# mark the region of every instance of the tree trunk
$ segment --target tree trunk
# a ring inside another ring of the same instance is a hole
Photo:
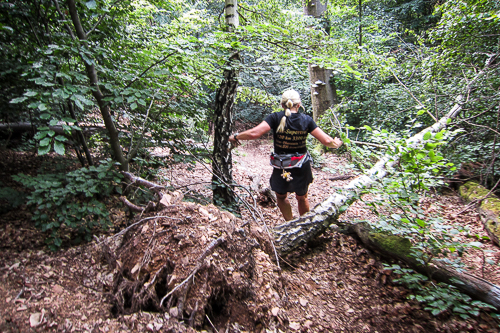
[[[411,242],[407,239],[399,236],[381,234],[372,231],[366,223],[359,223],[348,226],[347,231],[356,234],[361,240],[366,247],[379,253],[388,258],[401,260],[420,273],[436,280],[441,281],[454,286],[462,292],[476,299],[496,307],[500,311],[500,287],[472,274],[462,270],[458,271],[451,267],[446,265],[441,262],[433,262],[432,264],[425,266],[421,264],[410,255]]]
[[[309,64],[309,78],[311,89],[311,100],[313,111],[313,118],[315,121],[321,116],[333,105],[338,103],[338,99],[335,84],[330,82],[333,75],[331,70],[320,67],[315,64]],[[304,14],[318,18],[322,18],[327,10],[327,0],[324,0],[323,4],[321,0],[309,0],[304,7]],[[328,26],[324,28],[328,33]]]
[[[119,139],[118,133],[110,113],[109,105],[104,100],[104,96],[99,87],[99,83],[97,71],[93,64],[88,64],[83,58],[82,60],[84,65],[92,88],[92,93],[98,104],[104,122],[110,138],[110,145],[115,158],[120,164],[120,169],[123,171],[128,171],[129,166],[129,162],[123,153]],[[68,7],[72,22],[75,28],[77,38],[82,42],[85,43],[87,39],[87,36],[81,24],[76,5],[75,0],[67,0]]]
[[[234,104],[237,91],[239,71],[238,69],[239,61],[239,53],[235,52],[228,60],[232,68],[224,70],[223,79],[216,93],[214,112],[214,144],[212,168],[213,172],[212,184],[213,192],[213,200],[216,205],[222,205],[230,207],[235,207],[236,201],[232,187],[233,182],[232,169],[232,156],[230,146],[229,137],[232,132],[234,109]],[[229,32],[233,31],[238,25],[237,0],[226,0],[225,15]]]
[[[225,70],[223,80],[217,91],[215,100],[214,141],[213,160],[212,164],[213,172],[212,184],[213,190],[213,200],[216,205],[234,206],[236,200],[230,184],[233,184],[232,167],[232,155],[230,147],[229,136],[231,135],[233,123],[234,104],[238,83],[238,70],[234,67],[229,70]]]

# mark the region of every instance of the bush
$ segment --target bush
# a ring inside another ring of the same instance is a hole
[[[77,237],[73,240],[76,244],[83,239],[90,240],[94,227],[106,228],[110,225],[109,214],[102,200],[112,194],[115,190],[121,193],[120,183],[123,176],[116,171],[112,162],[109,158],[96,167],[82,168],[68,173],[48,174],[39,175],[34,177],[22,174],[12,176],[14,180],[20,182],[26,187],[34,189],[32,193],[27,196],[27,204],[34,208],[33,216],[36,226],[45,232],[51,232],[46,242],[52,250],[57,250],[62,244],[61,234],[64,227],[77,231]]]

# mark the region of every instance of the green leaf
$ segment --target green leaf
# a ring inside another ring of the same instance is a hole
[[[415,220],[420,227],[424,228],[426,225],[425,221],[422,220],[417,218],[416,220]]]
[[[88,7],[87,8],[91,9],[95,9],[97,7],[96,2],[95,0],[92,0],[88,1],[84,4]]]
[[[431,138],[432,134],[430,132],[426,132],[423,137],[423,140],[429,140]]]
[[[27,97],[20,97],[12,99],[9,103],[14,104],[20,103],[25,101],[26,99],[27,101]]]
[[[65,142],[69,140],[64,136],[60,135],[59,135],[55,137],[55,140],[62,142]]]
[[[130,106],[131,109],[134,110],[137,108],[137,104],[136,103],[132,103]]]
[[[435,135],[434,139],[439,140],[441,140],[443,137],[443,132],[439,132]]]
[[[46,120],[50,118],[50,114],[48,113],[44,113],[40,115],[40,117],[42,120]]]
[[[46,131],[40,131],[35,134],[34,139],[39,140],[40,140],[47,136],[48,132]]]
[[[34,91],[28,91],[26,92],[22,95],[29,97],[33,97],[37,95],[38,93]]]
[[[39,146],[38,151],[38,155],[42,155],[47,154],[50,150],[50,146],[48,145],[44,146]]]
[[[51,140],[51,138],[47,137],[46,137],[42,140],[41,140],[39,144],[41,145],[39,146],[48,146],[50,144]]]
[[[366,125],[363,126],[366,130],[371,131],[372,131],[372,128],[370,126]]]

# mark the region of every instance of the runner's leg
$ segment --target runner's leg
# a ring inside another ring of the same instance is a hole
[[[301,196],[297,195],[296,196],[298,202],[298,206],[299,214],[302,215],[310,211],[310,207],[309,202],[307,196],[307,192],[306,194]]]
[[[293,218],[292,210],[291,205],[287,197],[288,193],[284,194],[282,194],[276,193],[277,200],[277,204],[282,214],[286,221],[292,220]]]

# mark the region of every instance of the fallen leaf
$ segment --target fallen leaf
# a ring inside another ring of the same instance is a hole
[[[53,292],[57,294],[61,294],[64,290],[63,289],[60,285],[54,285],[52,289]]]
[[[300,299],[299,297],[299,301],[302,306],[306,306],[308,302],[306,299],[301,297]]]
[[[290,322],[289,327],[294,330],[300,330],[301,326],[300,323],[296,322]]]
[[[271,311],[273,316],[277,317],[276,316],[278,315],[279,311],[279,307],[274,307]]]
[[[32,327],[36,327],[41,324],[42,318],[42,313],[32,313],[29,320],[30,322],[30,326]]]
[[[133,274],[140,268],[141,264],[140,262],[138,263],[132,268],[131,273],[132,274]]]

